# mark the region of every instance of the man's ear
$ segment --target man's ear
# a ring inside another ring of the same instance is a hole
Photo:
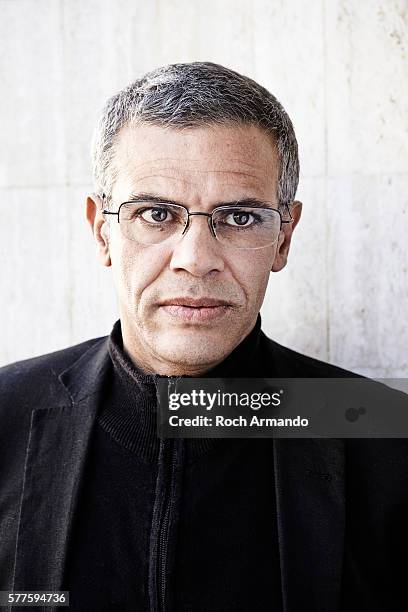
[[[278,240],[278,244],[273,264],[271,269],[273,272],[277,272],[283,269],[286,265],[290,246],[293,232],[301,217],[302,205],[301,201],[295,201],[290,205],[290,210],[293,221],[290,223],[283,223]]]
[[[98,258],[101,264],[108,267],[111,266],[111,261],[109,247],[109,227],[102,213],[103,207],[102,199],[96,194],[91,194],[87,197],[86,204],[86,217],[92,231],[96,245]]]

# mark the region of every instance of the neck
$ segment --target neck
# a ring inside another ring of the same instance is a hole
[[[123,345],[124,349],[134,364],[138,367],[140,371],[147,375],[151,375],[156,374],[162,376],[180,376],[199,377],[203,376],[225,360],[225,356],[216,361],[202,364],[191,364],[171,362],[165,361],[155,356],[150,357],[144,354],[139,350],[135,350],[134,345],[126,340],[125,334],[123,334]]]

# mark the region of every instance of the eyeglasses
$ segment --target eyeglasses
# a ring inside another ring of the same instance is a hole
[[[143,245],[151,245],[170,242],[176,240],[185,235],[189,228],[192,216],[207,216],[210,230],[213,237],[226,246],[240,249],[261,249],[275,244],[278,238],[283,223],[293,222],[288,205],[286,204],[290,219],[284,221],[279,210],[267,207],[239,205],[228,205],[216,207],[211,213],[197,212],[191,212],[182,205],[164,202],[136,201],[121,203],[117,212],[112,212],[103,208],[102,213],[106,215],[116,215],[118,219],[122,236]]]

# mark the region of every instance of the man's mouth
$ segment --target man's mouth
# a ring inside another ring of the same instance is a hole
[[[232,304],[221,299],[209,297],[198,298],[184,297],[177,297],[168,299],[162,302],[160,306],[165,313],[184,322],[196,323],[208,321],[223,317],[231,309]]]

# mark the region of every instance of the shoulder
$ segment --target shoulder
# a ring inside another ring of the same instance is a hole
[[[89,349],[102,343],[106,340],[106,336],[88,340],[67,348],[39,356],[15,362],[7,365],[0,368],[0,396],[3,404],[5,397],[17,397],[23,394],[26,395],[28,391],[34,396],[52,392],[53,385],[59,385],[58,379],[58,375],[73,364],[85,354]]]
[[[357,373],[352,372],[330,363],[319,360],[298,352],[282,345],[267,337],[264,332],[261,332],[260,345],[263,354],[273,371],[280,376],[321,378],[354,377],[360,377]]]

